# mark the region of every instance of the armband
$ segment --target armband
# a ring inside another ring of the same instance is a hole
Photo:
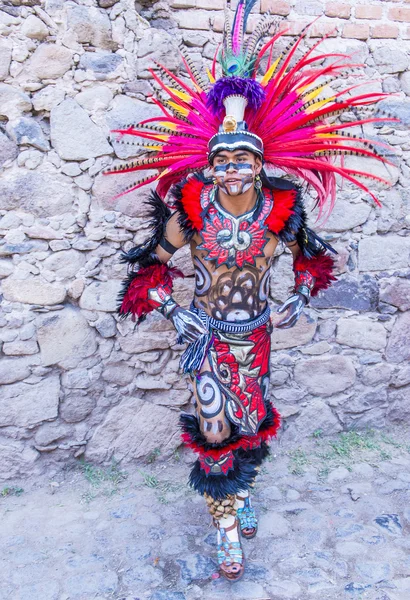
[[[173,255],[178,249],[172,244],[163,236],[159,242],[159,246],[164,249],[167,253]]]

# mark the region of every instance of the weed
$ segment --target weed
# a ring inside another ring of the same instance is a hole
[[[176,448],[173,453],[172,457],[176,462],[180,462],[181,459],[180,452],[179,448]]]
[[[312,433],[312,437],[316,439],[318,438],[322,438],[323,434],[323,430],[321,429],[317,429]]]
[[[115,487],[122,481],[126,479],[128,475],[125,471],[120,470],[118,462],[114,459],[109,467],[105,468],[96,466],[86,462],[82,459],[80,459],[79,463],[83,474],[92,486],[98,487],[104,482],[112,483]]]
[[[161,449],[158,447],[157,447],[147,456],[146,460],[147,464],[151,464],[155,462],[160,455],[161,453]]]
[[[19,496],[24,492],[23,488],[13,486],[11,487],[6,487],[1,490],[0,495],[2,497],[15,496]]]
[[[148,486],[146,487],[154,488],[158,487],[159,483],[159,481],[155,475],[150,475],[150,474],[140,470],[139,472],[140,472],[143,477],[144,481],[144,485]]]
[[[305,473],[305,469],[303,467],[309,463],[306,453],[302,448],[299,447],[294,450],[288,453],[288,455],[290,458],[289,473],[296,475],[302,475]]]

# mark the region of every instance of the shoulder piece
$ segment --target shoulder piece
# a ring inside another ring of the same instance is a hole
[[[201,174],[195,174],[188,177],[172,187],[171,193],[175,199],[175,207],[179,213],[179,217],[178,221],[187,241],[191,239],[195,232],[200,231],[203,225],[202,214],[201,195],[204,188],[210,182]]]
[[[321,252],[323,248],[337,254],[337,252],[311,229],[307,225],[308,220],[305,208],[303,202],[301,188],[294,186],[293,189],[286,190],[276,189],[272,189],[274,203],[271,211],[266,220],[266,224],[270,230],[277,235],[282,242],[287,243],[296,240],[304,256],[308,258],[315,256]]]

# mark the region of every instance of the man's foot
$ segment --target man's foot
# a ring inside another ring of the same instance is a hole
[[[256,536],[258,525],[256,516],[255,511],[251,504],[249,492],[247,496],[236,495],[237,505],[237,516],[239,520],[240,524],[241,533],[244,538],[250,539]]]
[[[218,530],[218,562],[220,569],[220,574],[230,581],[236,581],[241,578],[244,572],[244,567],[245,561],[239,538],[239,521],[235,517],[231,516],[230,517],[213,521]]]

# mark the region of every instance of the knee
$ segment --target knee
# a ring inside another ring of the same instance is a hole
[[[224,423],[218,420],[217,422],[213,422],[205,421],[201,424],[201,430],[208,443],[221,443],[228,438],[231,434],[231,428],[229,423]]]

